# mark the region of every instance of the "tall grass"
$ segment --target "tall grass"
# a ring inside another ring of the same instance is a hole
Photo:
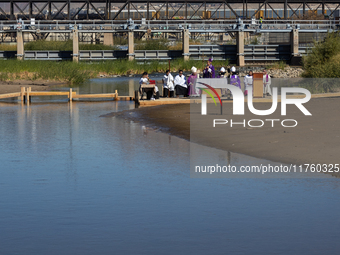
[[[23,61],[15,60],[0,60],[0,80],[21,79],[47,79],[51,80],[64,81],[70,84],[79,84],[90,78],[96,77],[100,74],[113,75],[121,75],[140,74],[145,71],[149,73],[160,72],[165,72],[169,67],[168,62],[153,61],[142,63],[135,61],[119,60],[96,62],[83,62],[77,63],[69,61],[56,62],[54,61],[41,61],[27,60]],[[176,72],[179,70],[190,71],[191,67],[194,66],[201,70],[205,67],[206,63],[201,60],[193,60],[185,61],[182,59],[175,59],[170,62],[172,72]],[[218,61],[214,61],[215,70],[219,70],[219,68],[223,66],[225,67],[229,64],[228,61],[216,60]]]
[[[16,44],[12,45],[6,44],[0,44],[0,51],[17,51],[17,46]]]
[[[10,60],[0,60],[0,67],[1,73],[0,78],[1,80],[16,79],[25,79],[34,80],[39,78],[44,79],[62,81],[68,82],[70,84],[78,84],[96,75],[89,70],[79,69],[78,64],[70,61],[57,62],[51,61],[34,61],[26,60],[28,61]]]

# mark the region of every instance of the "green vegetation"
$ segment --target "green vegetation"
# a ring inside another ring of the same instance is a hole
[[[333,33],[329,33],[323,41],[314,43],[314,46],[308,54],[308,55],[303,58],[303,66],[305,70],[302,77],[315,78],[340,78],[340,35]]]
[[[10,45],[8,44],[0,44],[0,51],[17,51],[17,45],[15,44]]]
[[[313,93],[324,93],[337,91],[339,88],[339,84],[338,79],[331,79],[334,78],[340,78],[340,38],[339,34],[335,33],[329,33],[324,40],[319,42],[315,42],[309,53],[303,58],[303,63],[304,73],[301,75],[306,78],[315,78],[306,82],[305,87]],[[323,79],[316,79],[321,78]]]
[[[36,61],[32,60],[30,61],[8,60],[0,60],[0,68],[1,72],[0,76],[0,80],[25,79],[31,80],[42,79],[55,80],[60,81],[64,81],[70,84],[78,84],[83,82],[91,77],[91,72],[83,69],[79,69],[76,63],[69,61],[58,62],[50,61]]]
[[[51,61],[41,61],[27,60],[23,61],[15,60],[0,60],[0,80],[25,79],[33,80],[40,79],[47,79],[51,80],[64,81],[70,84],[80,84],[88,79],[96,77],[100,74],[111,75],[123,75],[140,74],[147,70],[148,73],[159,72],[165,72],[169,66],[168,62],[151,61],[149,62],[143,63],[135,61],[121,60],[94,62],[83,62],[77,63],[69,61],[63,61],[59,62]],[[193,60],[185,61],[182,59],[171,60],[171,71],[176,72],[180,69],[186,71],[190,71],[191,67],[194,66],[202,70],[206,63],[201,60]],[[215,70],[219,70],[221,66],[227,67],[228,61],[218,61],[214,61]]]

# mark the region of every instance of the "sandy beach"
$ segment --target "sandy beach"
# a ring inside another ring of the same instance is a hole
[[[235,121],[254,119],[295,119],[299,124],[293,128],[282,127],[279,122],[274,128],[267,124],[260,128],[240,127],[230,128],[230,126],[222,125],[212,128],[212,122],[214,118],[220,118],[219,115],[209,114],[203,118],[200,114],[200,107],[190,109],[190,104],[164,105],[141,108],[106,115],[103,117],[117,117],[142,123],[149,126],[196,143],[228,151],[240,153],[260,158],[271,160],[278,162],[300,164],[309,163],[336,164],[340,164],[340,98],[320,98],[310,100],[305,106],[312,114],[312,116],[305,116],[297,107],[288,105],[287,110],[287,116],[282,116],[279,104],[277,109],[271,116],[258,116],[251,114],[246,106],[245,116],[232,116],[231,104],[224,104],[224,117],[227,116]],[[269,109],[272,105],[268,103],[255,103],[254,107],[258,109]]]

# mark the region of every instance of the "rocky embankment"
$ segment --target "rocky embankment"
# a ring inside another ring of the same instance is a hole
[[[269,75],[273,78],[295,78],[300,77],[304,70],[302,68],[298,67],[290,67],[288,66],[283,69],[278,69],[274,68],[266,69]],[[247,68],[247,70],[240,70],[239,74],[242,78],[243,77],[250,71],[248,70],[253,70],[253,72],[262,72],[264,68],[259,68],[258,67],[251,69],[252,68]]]

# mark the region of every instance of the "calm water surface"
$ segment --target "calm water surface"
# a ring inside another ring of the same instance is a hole
[[[70,104],[69,103],[33,103],[29,107],[18,104],[0,103],[0,254],[336,254],[340,251],[339,234],[340,187],[338,179],[204,179],[190,178],[189,165],[190,161],[189,142],[143,127],[139,124],[114,118],[99,118],[102,114],[134,108],[131,102],[78,102]],[[216,152],[211,149],[205,148],[206,156]],[[90,89],[89,85],[81,90]]]

